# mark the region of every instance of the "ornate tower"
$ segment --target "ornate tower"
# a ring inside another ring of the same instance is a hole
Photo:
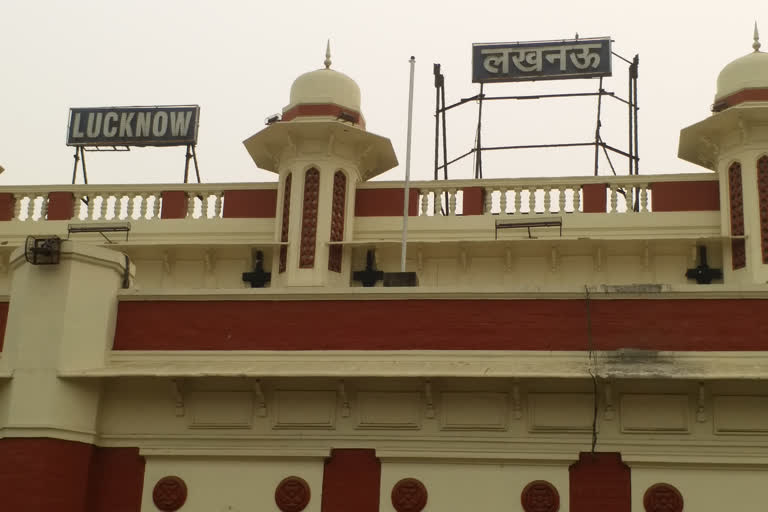
[[[360,106],[360,88],[350,77],[331,68],[330,50],[328,46],[323,68],[299,76],[291,87],[289,104],[283,108],[282,120],[273,122],[243,143],[258,167],[279,174],[278,203],[276,219],[276,239],[283,244],[276,250],[272,268],[273,284],[287,286],[348,286],[350,279],[350,249],[339,243],[350,239],[353,227],[356,184],[380,174],[396,166],[397,162],[390,140],[367,132]]]
[[[721,212],[721,233],[730,242],[724,244],[724,272],[726,282],[748,285],[768,283],[768,54],[761,52],[757,26],[755,26],[753,38],[753,52],[737,59],[725,66],[718,77],[712,117],[681,130],[679,146],[679,157],[717,172],[719,176]]]

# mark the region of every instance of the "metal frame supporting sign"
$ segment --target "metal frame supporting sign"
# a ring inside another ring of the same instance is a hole
[[[200,107],[196,105],[172,105],[170,106],[147,106],[74,108],[70,108],[67,135],[67,145],[76,147],[72,183],[75,183],[78,164],[82,159],[84,180],[87,184],[87,176],[85,168],[85,151],[126,151],[133,147],[156,147],[187,146],[186,156],[184,182],[188,182],[189,161],[193,158],[198,182],[200,182],[196,151]]]

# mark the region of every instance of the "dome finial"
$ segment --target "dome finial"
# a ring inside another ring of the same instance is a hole
[[[328,38],[327,44],[325,57],[326,57],[324,61],[325,68],[328,69],[330,68],[332,62],[331,59],[330,45],[330,41]]]
[[[757,24],[755,20],[753,37],[754,41],[752,45],[753,48],[755,52],[758,52],[761,46],[761,44],[759,40],[759,34]]]

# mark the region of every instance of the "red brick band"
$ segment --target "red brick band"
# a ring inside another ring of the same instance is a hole
[[[600,511],[623,512],[631,512],[631,477],[630,468],[622,462],[620,453],[601,453],[580,453],[579,461],[569,467],[570,493],[570,512],[591,512]]]
[[[138,448],[101,448],[87,444],[57,439],[37,438],[0,438],[0,459],[3,463],[0,472],[0,495],[2,499],[2,510],[25,512],[49,511],[64,512],[97,512],[140,511],[144,473],[144,459],[138,455]]]
[[[379,512],[380,483],[381,469],[380,463],[375,454],[375,450],[365,449],[334,449],[324,468],[322,494],[321,512]]]
[[[114,348],[118,350],[564,350],[613,350],[628,348],[652,350],[709,351],[768,350],[768,299],[674,299],[592,300],[590,304],[591,342],[587,332],[587,310],[584,300],[521,299],[517,300],[397,300],[374,301],[334,300],[310,301],[124,301],[119,303]]]

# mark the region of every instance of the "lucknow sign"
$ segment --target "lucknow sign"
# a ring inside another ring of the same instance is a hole
[[[473,44],[472,52],[473,82],[479,83],[496,82],[503,82],[602,77],[611,75],[611,41],[609,37],[601,38],[552,41],[512,43]]]
[[[197,140],[199,105],[186,106],[118,107],[88,108],[70,108],[67,142],[68,146],[162,146],[195,145]]]

